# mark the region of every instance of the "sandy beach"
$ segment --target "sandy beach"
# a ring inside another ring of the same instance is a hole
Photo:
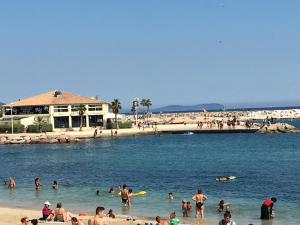
[[[27,217],[30,219],[37,219],[41,217],[41,211],[32,209],[13,208],[1,206],[0,209],[0,224],[2,225],[21,224],[20,219],[23,217]],[[148,221],[139,220],[133,221],[128,221],[127,222],[125,218],[120,218],[112,219],[106,218],[110,225],[131,225],[140,223],[141,224],[146,224],[144,223]],[[88,220],[88,219],[93,216],[80,216],[76,217],[78,218],[86,225]],[[67,223],[58,223],[61,224],[72,224],[69,222],[65,222]],[[43,223],[43,224],[47,224],[48,223]]]
[[[0,224],[2,225],[21,224],[20,219],[24,217],[28,217],[30,219],[36,219],[41,217],[41,210],[32,209],[16,208],[9,207],[5,206],[0,206]],[[135,225],[139,224],[143,225],[146,223],[151,223],[155,224],[155,220],[150,220],[140,219],[138,218],[134,220],[136,221],[131,220],[127,221],[125,216],[118,216],[115,219],[105,218],[107,222],[108,220],[109,225]],[[88,219],[92,217],[93,215],[89,216],[76,216],[86,225],[88,224]],[[197,223],[200,225],[211,225],[216,224],[217,220],[215,223],[212,221],[204,221]],[[64,223],[58,223],[61,224],[71,224],[71,222],[66,222]],[[51,222],[47,223],[38,223],[41,224],[51,224]],[[180,223],[182,224],[189,225],[185,223],[184,223]]]

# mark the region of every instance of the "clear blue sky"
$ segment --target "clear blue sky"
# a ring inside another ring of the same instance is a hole
[[[110,101],[115,98],[119,98],[125,108],[129,108],[133,97],[150,98],[155,106],[171,104],[223,103],[291,101],[300,100],[300,1],[261,1],[192,0],[186,1],[167,0],[75,1],[52,0],[48,1],[18,1],[10,0],[0,2],[0,102],[10,102],[20,98],[28,97],[52,90],[59,89],[87,96],[98,96],[102,99]]]

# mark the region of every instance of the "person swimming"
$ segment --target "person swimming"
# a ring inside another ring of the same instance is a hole
[[[13,189],[16,187],[16,183],[14,179],[11,177],[10,176],[9,181],[8,188]]]
[[[114,189],[113,186],[109,189],[108,193],[113,194],[114,193]]]
[[[59,186],[58,187],[58,182],[55,180],[54,180],[52,185],[52,189],[53,189],[57,190]]]
[[[229,207],[230,204],[229,203],[225,203],[224,200],[221,200],[218,205],[218,212],[229,211],[230,212],[231,211]]]
[[[3,185],[6,185],[4,186],[8,185],[8,181],[3,178],[2,179]]]
[[[168,198],[169,200],[173,200],[174,198],[174,196],[172,192],[169,192],[168,194]]]
[[[39,178],[36,178],[34,182],[35,184],[35,188],[36,190],[40,190],[42,186],[42,184]]]

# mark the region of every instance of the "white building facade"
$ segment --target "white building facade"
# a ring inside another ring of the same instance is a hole
[[[28,126],[30,122],[32,125],[32,118],[42,117],[44,121],[52,124],[54,131],[69,130],[74,130],[79,129],[81,121],[81,116],[79,110],[79,106],[84,106],[86,110],[84,112],[82,116],[82,124],[83,130],[98,127],[106,127],[106,123],[110,105],[109,103],[98,99],[80,96],[62,91],[53,91],[36,96],[5,105],[4,106],[4,114],[3,116],[6,120],[12,117],[15,119],[20,119],[21,123],[24,121],[24,125]]]

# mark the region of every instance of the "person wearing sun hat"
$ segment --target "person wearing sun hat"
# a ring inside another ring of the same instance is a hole
[[[53,212],[50,208],[50,204],[51,205],[49,201],[45,201],[43,211],[42,209],[43,218],[44,220],[51,219],[51,216],[52,218],[54,214]]]

